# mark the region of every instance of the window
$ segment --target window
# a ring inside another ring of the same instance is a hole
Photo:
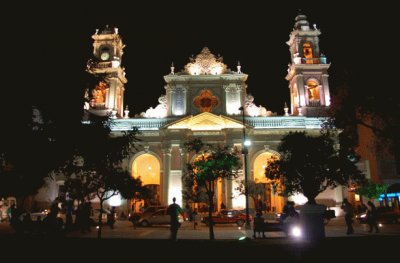
[[[304,43],[303,46],[303,55],[305,59],[307,65],[308,64],[313,64],[313,52],[312,47],[310,43]]]

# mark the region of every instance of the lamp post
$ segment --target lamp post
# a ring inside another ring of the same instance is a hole
[[[243,107],[240,107],[239,110],[242,111],[243,134],[243,144],[242,153],[244,157],[244,175],[245,195],[245,202],[246,222],[246,229],[251,229],[249,215],[248,190],[248,165],[247,161],[248,149],[247,147],[250,146],[250,141],[247,141],[246,136],[245,128],[244,109]]]

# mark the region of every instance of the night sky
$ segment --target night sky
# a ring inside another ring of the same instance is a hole
[[[383,92],[395,87],[395,69],[398,65],[398,43],[394,39],[398,31],[398,17],[395,13],[396,9],[389,6],[362,5],[355,8],[332,1],[326,3],[321,1],[291,4],[288,0],[270,6],[269,2],[251,4],[247,1],[225,3],[188,1],[177,4],[160,4],[152,1],[144,3],[133,3],[133,7],[125,6],[120,2],[66,5],[42,5],[36,4],[7,7],[4,11],[12,15],[8,18],[1,17],[4,33],[2,37],[2,48],[6,62],[2,67],[4,75],[2,107],[13,116],[30,104],[40,105],[48,109],[55,116],[67,119],[80,115],[85,77],[85,66],[92,53],[92,35],[96,28],[102,29],[106,25],[118,27],[126,47],[123,62],[127,75],[125,102],[135,114],[158,105],[158,97],[165,93],[163,76],[170,72],[170,62],[174,61],[176,71],[180,71],[188,61],[191,55],[197,55],[205,45],[216,55],[221,54],[229,68],[235,70],[237,61],[241,62],[243,72],[248,74],[248,92],[255,96],[255,104],[263,106],[282,115],[284,102],[290,102],[288,84],[285,78],[290,57],[287,42],[299,9],[307,16],[311,26],[315,23],[322,33],[320,40],[320,49],[332,64],[330,71],[331,90],[346,81],[369,89],[380,88]]]

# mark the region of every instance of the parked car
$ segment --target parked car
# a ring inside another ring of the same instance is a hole
[[[170,215],[167,214],[167,208],[162,208],[164,209],[159,209],[158,211],[151,213],[144,214],[139,218],[138,223],[140,225],[145,227],[153,225],[166,225],[170,224],[171,218],[170,220]],[[181,223],[185,220],[183,218],[179,213],[178,218],[180,223]]]
[[[239,226],[243,226],[246,221],[246,214],[239,210],[229,209],[225,209],[214,215],[212,216],[212,220],[213,224],[230,224],[235,223]],[[204,224],[209,225],[209,218],[210,217],[206,216],[201,218],[201,222],[206,223]],[[251,220],[252,219],[251,215],[249,215],[249,219]]]
[[[166,206],[156,205],[154,206],[149,206],[142,212],[131,213],[129,216],[129,219],[134,225],[139,223],[140,218],[144,217],[143,216],[152,214],[161,209],[165,209],[167,208]]]
[[[400,223],[400,209],[392,207],[377,207],[377,222],[380,223]],[[367,212],[364,212],[357,215],[356,218],[361,224],[367,223]]]

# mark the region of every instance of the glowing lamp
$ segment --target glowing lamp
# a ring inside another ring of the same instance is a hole
[[[110,206],[112,206],[116,207],[120,206],[122,201],[121,200],[121,196],[119,195],[115,195],[111,197],[109,201]]]

